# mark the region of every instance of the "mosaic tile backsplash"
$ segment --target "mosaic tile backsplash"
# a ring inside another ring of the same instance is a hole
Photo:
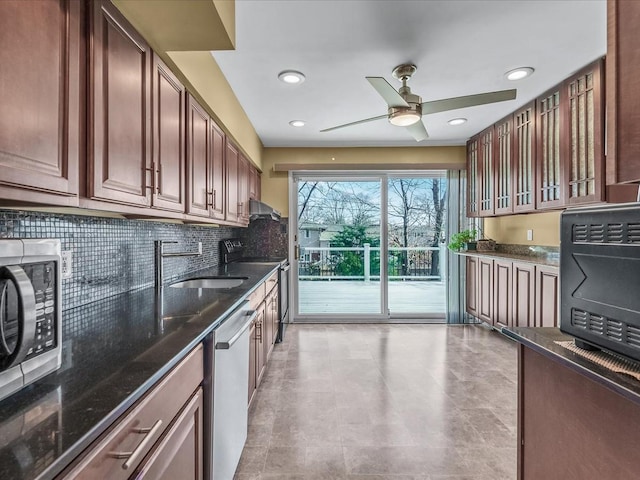
[[[279,257],[286,257],[288,253],[288,218],[283,217],[278,221],[274,221],[268,218],[261,218],[251,221],[247,229],[239,229],[239,235],[246,247],[245,256],[266,257],[270,256]]]
[[[166,240],[179,242],[165,246],[165,251],[197,251],[198,241],[203,243],[203,256],[165,258],[164,263],[165,280],[177,278],[189,272],[219,265],[219,243],[221,239],[240,235],[241,229],[226,227],[212,227],[175,224],[152,221],[106,218],[22,211],[0,210],[0,238],[57,238],[61,240],[62,250],[71,250],[73,258],[73,276],[62,282],[63,309],[69,309],[132,290],[153,286],[154,280],[154,240]]]

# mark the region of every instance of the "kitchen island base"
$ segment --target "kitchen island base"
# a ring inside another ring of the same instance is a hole
[[[640,445],[640,404],[612,390],[605,385],[558,361],[551,355],[546,355],[520,343],[519,348],[518,414],[518,437],[520,441],[518,452],[518,480],[558,479],[569,480],[606,479],[629,480],[640,478],[640,457],[637,450]]]

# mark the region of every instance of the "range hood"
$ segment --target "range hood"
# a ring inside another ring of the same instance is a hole
[[[254,199],[250,199],[250,214],[249,219],[254,220],[260,218],[270,218],[274,220],[280,220],[281,216],[280,212],[274,209],[268,205],[264,203]]]

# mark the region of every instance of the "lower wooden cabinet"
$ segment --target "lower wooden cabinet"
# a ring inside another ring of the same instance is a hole
[[[248,402],[250,403],[261,381],[277,337],[278,321],[278,273],[277,271],[264,282],[258,286],[250,296],[251,308],[258,312],[250,331],[249,372],[249,381]]]
[[[556,267],[543,266],[536,266],[535,292],[535,327],[555,327],[559,326],[559,269]]]
[[[204,378],[204,363],[203,348],[201,344],[172,370],[119,420],[116,425],[87,449],[76,463],[61,475],[59,479],[84,479],[91,480],[102,478],[114,480],[131,478],[134,471],[138,473],[135,478],[158,479],[162,478],[201,479],[203,474],[203,449],[202,390],[200,386]]]
[[[470,314],[477,317],[478,315],[478,300],[477,296],[478,292],[478,261],[477,257],[466,257],[466,311]]]
[[[477,283],[478,289],[478,317],[484,321],[493,324],[495,323],[493,319],[493,293],[494,289],[493,280],[493,260],[479,257],[478,260],[478,279]]]
[[[513,291],[512,276],[512,261],[507,261],[495,260],[493,274],[494,278],[493,285],[493,292],[494,302],[493,307],[492,323],[497,326],[511,326],[513,317],[512,306]]]
[[[513,314],[512,326],[523,327],[531,327],[535,326],[535,268],[533,264],[520,263],[514,262],[512,270],[513,292],[512,302]]]
[[[179,478],[185,480],[203,480],[203,395],[202,388],[199,388],[176,420],[169,431],[150,455],[138,469],[135,475],[135,479],[162,480],[173,480]]]
[[[513,261],[504,258],[495,260],[485,257],[467,256],[466,261],[466,312],[495,327],[557,327],[559,323],[559,271],[558,267]]]

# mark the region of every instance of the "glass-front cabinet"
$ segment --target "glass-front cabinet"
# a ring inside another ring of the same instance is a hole
[[[467,142],[468,216],[489,216],[561,208],[573,205],[604,202],[604,148],[603,61],[599,60],[591,64],[507,117],[479,133]]]

